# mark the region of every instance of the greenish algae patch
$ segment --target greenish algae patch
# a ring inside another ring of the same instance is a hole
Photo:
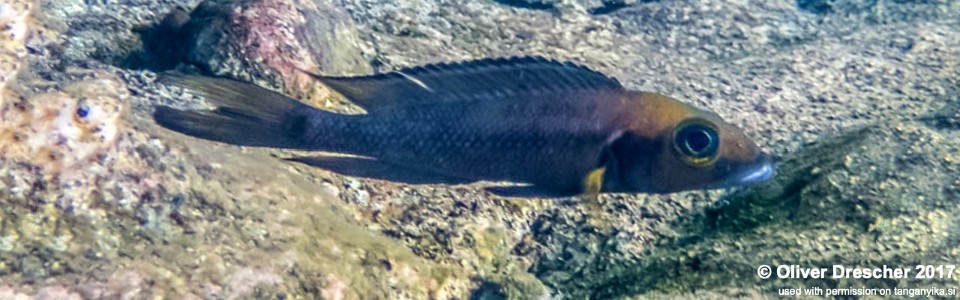
[[[496,284],[495,292],[507,299],[542,299],[548,290],[536,277],[526,271],[526,267],[511,257],[510,249],[504,240],[505,230],[493,228],[474,228],[469,229],[472,245],[469,249],[474,250],[479,260],[480,268],[479,273],[485,275],[484,282]],[[472,294],[478,296],[483,295],[485,289],[481,288]]]
[[[453,270],[413,255],[409,250],[398,245],[394,242],[356,225],[345,222],[342,216],[333,215],[329,205],[313,205],[313,208],[327,210],[321,213],[312,213],[309,206],[298,206],[305,212],[291,216],[289,221],[293,227],[298,227],[302,230],[300,238],[293,244],[298,259],[292,273],[296,279],[289,289],[302,291],[308,294],[320,294],[330,298],[330,293],[341,293],[355,297],[391,298],[401,294],[414,298],[424,298],[437,297],[442,286],[448,283],[449,275]],[[315,282],[324,282],[326,287],[317,286]]]

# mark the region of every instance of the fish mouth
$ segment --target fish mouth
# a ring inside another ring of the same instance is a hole
[[[763,182],[772,178],[775,174],[772,159],[771,157],[762,153],[760,158],[758,158],[758,162],[755,167],[752,168],[743,173],[739,177],[738,184],[751,184]]]

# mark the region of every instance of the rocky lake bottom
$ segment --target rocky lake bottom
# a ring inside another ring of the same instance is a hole
[[[451,299],[768,298],[803,289],[956,289],[960,273],[937,271],[936,267],[960,263],[960,1],[835,0],[771,1],[707,0],[99,0],[7,0],[0,4],[0,199],[0,298],[5,299],[238,299]],[[526,199],[491,195],[479,184],[444,185],[410,184],[349,176],[284,160],[296,152],[231,146],[181,135],[158,126],[151,116],[154,106],[204,107],[204,99],[184,90],[155,82],[166,71],[200,72],[249,82],[291,95],[323,110],[360,114],[360,109],[298,70],[305,69],[333,75],[362,75],[422,64],[525,55],[575,62],[616,78],[630,89],[658,92],[721,115],[777,158],[777,176],[764,184],[733,189],[662,194],[604,194],[611,232],[592,227],[578,198]],[[897,268],[933,274],[927,279],[814,276],[810,272],[824,267],[832,275],[836,264],[850,269]]]

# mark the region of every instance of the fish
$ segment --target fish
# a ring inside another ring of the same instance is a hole
[[[160,78],[163,83],[179,86],[208,99],[215,108],[210,110],[184,110],[162,105],[156,106],[153,117],[160,126],[191,136],[234,145],[341,153],[355,156],[359,162],[389,165],[393,168],[457,182],[514,182],[540,192],[535,195],[569,196],[608,193],[671,193],[684,191],[725,188],[763,182],[774,175],[773,161],[740,129],[724,121],[721,116],[658,93],[627,89],[616,79],[575,63],[558,61],[537,56],[522,56],[430,64],[363,76],[326,76],[301,70],[365,110],[363,114],[341,114],[322,110],[277,92],[235,80],[199,75],[173,75]],[[318,165],[330,160],[304,158],[293,160]]]

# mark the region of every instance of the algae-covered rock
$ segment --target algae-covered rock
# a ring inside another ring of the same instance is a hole
[[[368,72],[369,66],[357,48],[354,26],[349,16],[333,5],[332,1],[318,0],[289,1],[285,0],[235,1],[223,1],[211,0],[202,2],[190,13],[189,20],[181,29],[189,31],[191,38],[187,41],[191,50],[185,54],[185,60],[213,73],[248,81],[260,82],[264,78],[272,78],[268,83],[286,83],[288,92],[306,88],[309,78],[298,70],[318,69],[323,72]]]
[[[297,296],[312,298],[402,297],[421,298],[466,294],[467,279],[457,271],[420,258],[390,239],[370,232],[338,214],[343,209],[318,178],[276,161],[264,152],[244,154],[238,148],[179,138],[154,124],[148,113],[153,104],[174,102],[186,98],[184,92],[152,84],[155,74],[110,66],[121,53],[87,58],[81,53],[98,53],[110,41],[77,42],[84,36],[108,36],[115,33],[97,33],[122,27],[132,40],[141,19],[129,17],[145,14],[158,7],[125,7],[112,28],[91,26],[81,10],[75,19],[56,19],[71,3],[60,2],[39,11],[20,47],[42,47],[19,57],[12,67],[30,65],[31,69],[17,68],[3,72],[20,72],[7,78],[0,110],[0,171],[0,279],[0,298],[22,297],[46,299],[95,298],[271,298]],[[49,28],[62,28],[63,32],[44,32]],[[99,12],[97,7],[88,7],[90,15]]]
[[[311,99],[323,108],[339,111],[349,111],[344,101],[331,101],[328,90],[317,87],[304,70],[326,74],[367,73],[371,69],[368,60],[358,47],[355,26],[347,13],[327,0],[312,0],[294,1],[280,0],[234,1],[209,0],[200,2],[190,13],[180,8],[171,11],[158,22],[137,29],[144,48],[130,56],[127,65],[159,71],[169,70],[181,63],[192,65],[213,74],[256,83],[263,86],[279,88],[289,94]]]
[[[2,27],[0,43],[0,92],[5,91],[7,87],[15,78],[18,71],[23,68],[23,59],[26,54],[25,42],[30,22],[30,11],[35,4],[31,1],[6,1],[0,5],[0,27]],[[10,96],[6,93],[0,93],[0,105],[3,105],[5,101]]]
[[[780,287],[936,287],[956,285],[956,279],[913,280],[831,279],[761,279],[755,275],[759,265],[899,267],[956,263],[960,188],[960,106],[960,21],[956,1],[639,1],[265,0],[245,1],[75,1],[9,2],[0,5],[4,41],[0,51],[0,232],[0,298],[372,298],[409,299],[678,298],[774,297]],[[285,161],[286,152],[236,147],[187,137],[158,127],[150,116],[154,105],[204,106],[191,92],[155,83],[159,71],[207,72],[275,88],[329,110],[355,112],[344,100],[306,78],[300,68],[332,75],[354,75],[434,62],[509,55],[539,55],[581,63],[618,78],[629,88],[663,93],[717,113],[740,127],[778,159],[778,176],[766,184],[729,191],[698,191],[665,195],[606,195],[605,218],[614,225],[612,231],[592,227],[578,199],[511,199],[488,194],[481,185],[411,185],[342,175]]]
[[[742,126],[783,161],[775,187],[757,187],[769,195],[690,192],[672,195],[611,195],[609,213],[620,225],[613,235],[590,228],[576,202],[531,203],[534,214],[524,214],[524,207],[505,207],[523,215],[531,227],[520,231],[513,253],[558,295],[571,298],[603,298],[634,295],[686,295],[698,290],[719,297],[768,295],[778,281],[762,281],[754,275],[760,264],[831,264],[835,262],[866,265],[904,263],[930,254],[894,252],[864,260],[860,237],[873,237],[888,213],[905,203],[920,207],[951,198],[940,189],[954,181],[951,167],[935,168],[938,157],[950,157],[957,149],[941,137],[956,133],[927,131],[906,138],[887,125],[924,126],[914,120],[956,99],[958,84],[957,20],[951,3],[907,3],[897,11],[927,11],[927,18],[906,19],[890,18],[881,23],[842,14],[816,15],[788,2],[670,1],[637,4],[597,18],[468,2],[460,4],[426,1],[409,6],[388,2],[376,5],[359,0],[351,10],[368,29],[384,62],[400,65],[492,55],[540,54],[578,61],[614,75],[633,88],[665,92],[711,110]],[[927,161],[917,160],[912,181],[890,173],[911,170],[883,163],[905,153],[926,153]],[[873,161],[871,165],[846,174],[832,171],[856,160]],[[811,235],[822,237],[808,245],[826,252],[822,255],[795,246],[784,241],[809,240]],[[885,192],[864,200],[875,189],[867,182],[884,182]],[[949,239],[942,239],[935,254],[951,253]],[[923,151],[904,146],[925,140]],[[802,214],[817,221],[796,221],[790,217]],[[819,212],[832,207],[828,215]]]

